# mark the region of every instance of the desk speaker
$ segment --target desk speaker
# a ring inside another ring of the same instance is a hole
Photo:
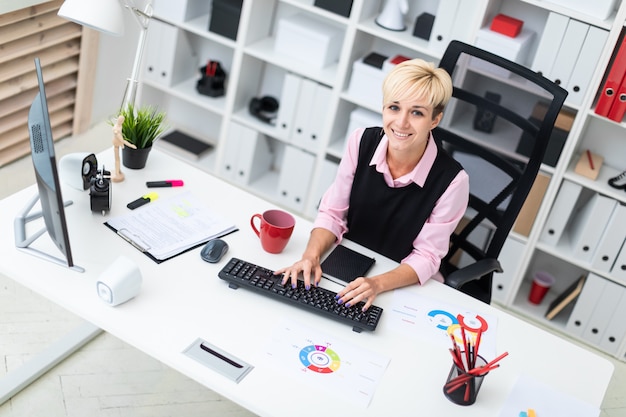
[[[139,292],[142,281],[142,276],[139,267],[131,260],[124,256],[120,256],[117,260],[104,271],[100,275],[96,285],[98,295],[102,301],[112,306],[121,304],[135,297]]]

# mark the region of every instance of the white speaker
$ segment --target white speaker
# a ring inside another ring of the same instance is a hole
[[[124,256],[120,256],[117,260],[104,271],[100,275],[96,285],[97,293],[101,300],[110,305],[115,306],[123,303],[135,297],[139,292],[142,281],[142,276],[139,267],[131,260]]]
[[[59,176],[61,180],[76,189],[81,190],[86,190],[90,188],[90,180],[96,176],[98,170],[97,165],[97,159],[93,153],[71,153],[62,157],[59,162]]]

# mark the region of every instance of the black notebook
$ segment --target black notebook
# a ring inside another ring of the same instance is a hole
[[[375,263],[375,259],[367,256],[341,245],[337,245],[333,250],[321,264],[323,276],[333,281],[343,284],[348,283],[358,277],[364,276]]]

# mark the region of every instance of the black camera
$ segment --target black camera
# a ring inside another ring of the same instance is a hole
[[[111,193],[111,189],[110,172],[105,170],[103,169],[97,171],[96,175],[90,179],[90,196],[91,212],[101,212],[103,215],[110,210],[112,198]]]

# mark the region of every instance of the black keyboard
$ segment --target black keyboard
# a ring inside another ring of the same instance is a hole
[[[362,312],[363,302],[349,307],[339,304],[335,298],[337,293],[324,288],[312,286],[309,290],[305,289],[302,281],[298,281],[297,288],[293,289],[290,282],[282,285],[282,275],[274,275],[271,270],[233,257],[224,268],[219,272],[218,276],[229,283],[230,287],[235,289],[241,287],[248,288],[270,297],[301,308],[342,323],[352,325],[354,331],[359,332],[363,330],[374,331],[382,315],[383,309],[374,305],[370,306],[366,312]]]

